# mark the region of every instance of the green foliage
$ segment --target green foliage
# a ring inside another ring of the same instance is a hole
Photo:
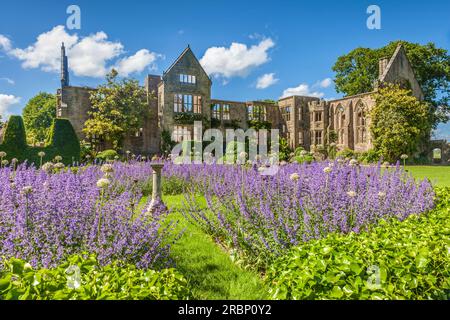
[[[110,143],[116,149],[120,148],[126,134],[134,131],[136,132],[142,127],[143,121],[148,115],[148,106],[146,92],[144,88],[140,86],[138,80],[127,79],[117,80],[117,71],[113,70],[107,76],[107,83],[103,85],[99,86],[97,90],[91,92],[90,100],[92,107],[88,112],[89,118],[85,123],[83,131],[89,139],[95,137],[102,142]]]
[[[205,117],[201,114],[190,112],[177,112],[176,114],[175,112],[173,119],[175,124],[194,124],[194,121],[202,121],[202,122],[206,121]]]
[[[278,149],[279,147],[279,160],[282,161],[288,161],[290,156],[290,154],[292,151],[287,140],[287,139],[280,137],[279,142]]]
[[[183,276],[179,274],[173,269],[164,269],[160,271],[150,270],[141,270],[132,265],[123,265],[117,262],[106,266],[101,266],[94,255],[85,256],[75,255],[54,269],[41,269],[35,270],[26,265],[25,261],[13,258],[4,262],[4,269],[0,273],[0,300],[170,300],[187,299],[190,295],[187,287],[187,283]],[[77,279],[77,271],[81,277]],[[76,280],[81,279],[81,284]]]
[[[294,249],[287,255],[276,261],[268,271],[267,276],[273,298],[280,299],[450,299],[450,188],[437,190],[440,201],[438,207],[430,213],[420,216],[412,216],[403,221],[386,221],[369,232],[358,234],[341,235],[333,234],[324,239],[312,241]]]
[[[333,68],[336,73],[335,83],[337,92],[341,92],[347,95],[353,95],[372,91],[374,82],[378,79],[378,63],[379,59],[392,56],[398,44],[402,43],[406,50],[406,53],[413,67],[418,81],[424,93],[425,100],[433,106],[433,124],[448,120],[448,112],[450,109],[450,56],[445,49],[437,48],[432,42],[425,45],[403,41],[395,41],[382,48],[378,49],[358,48],[345,55],[338,58]]]
[[[23,120],[21,116],[16,116],[12,115],[9,119],[6,126],[4,136],[3,142],[2,146],[11,150],[14,149],[19,149],[17,150],[23,149],[27,146],[25,128]]]
[[[235,129],[233,130],[239,129],[241,128],[240,123],[238,120],[234,119],[235,120],[224,120],[223,122],[225,130],[226,129]]]
[[[56,99],[55,95],[43,92],[40,92],[39,94],[30,99],[24,108],[22,113],[27,135],[27,141],[32,144],[45,141],[49,133],[49,129],[56,117]]]
[[[248,122],[247,120],[248,127],[253,129],[258,130],[265,129],[270,130],[272,126],[270,122],[266,121],[254,120],[249,120]]]
[[[59,152],[59,155],[63,157],[63,162],[67,163],[71,163],[73,161],[80,161],[80,143],[73,127],[68,119],[63,119],[59,118],[55,119],[52,125],[48,139],[47,144]]]
[[[161,149],[162,153],[166,155],[170,154],[170,153],[175,145],[176,145],[176,142],[172,140],[170,132],[166,130],[163,130],[161,134]]]
[[[219,128],[221,124],[221,121],[219,119],[215,118],[211,118],[211,128]]]
[[[348,159],[350,158],[354,158],[355,156],[355,151],[351,149],[347,148],[344,149],[338,152],[336,156],[342,158]]]
[[[43,162],[52,161],[57,156],[62,156],[62,162],[67,165],[71,165],[75,161],[79,161],[80,157],[80,146],[76,135],[70,122],[65,119],[55,119],[50,129],[47,145],[44,147],[34,147],[26,144],[26,135],[23,122],[21,116],[11,116],[5,134],[3,143],[0,146],[0,151],[7,152],[7,158],[10,162],[12,158],[17,158],[20,163],[25,161],[39,165],[41,160],[37,153],[44,152]]]
[[[362,153],[358,156],[358,161],[364,163],[368,164],[372,163],[376,163],[380,161],[381,157],[381,156],[380,152],[373,149],[370,150]]]
[[[115,150],[109,149],[107,149],[97,154],[96,158],[103,161],[110,160],[114,160],[115,157],[119,155],[118,154]]]
[[[395,85],[389,85],[380,89],[375,95],[376,105],[371,111],[371,131],[375,150],[379,152],[385,160],[392,162],[396,162],[402,154],[413,154],[417,151],[418,147],[429,135],[431,127],[428,104],[420,101],[411,95],[411,91],[403,89]]]
[[[294,156],[293,160],[300,164],[307,163],[312,163],[314,160],[314,158],[312,154],[301,147],[297,147],[294,152]]]

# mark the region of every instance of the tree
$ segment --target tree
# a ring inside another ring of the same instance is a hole
[[[403,89],[396,85],[389,84],[379,90],[375,95],[376,104],[371,111],[371,131],[375,150],[379,152],[386,161],[394,162],[398,160],[402,154],[407,154],[411,155],[417,152],[421,144],[429,135],[431,128],[431,122],[428,103],[417,100],[412,94],[411,90]]]
[[[110,143],[115,150],[121,147],[125,136],[130,133],[137,132],[142,126],[143,121],[148,112],[148,107],[145,89],[140,87],[137,80],[125,78],[120,80],[117,79],[118,73],[113,69],[106,77],[107,83],[99,86],[97,90],[93,91],[90,96],[91,108],[88,112],[89,117],[84,126],[83,131],[87,137],[91,138],[95,137],[102,142]]]
[[[407,55],[414,69],[416,77],[424,92],[425,100],[434,108],[430,108],[432,119],[432,125],[435,126],[440,122],[446,122],[449,120],[450,102],[450,56],[446,49],[438,48],[432,42],[425,45],[403,41],[395,41],[380,49],[358,48],[345,55],[338,58],[333,68],[336,73],[335,83],[337,92],[341,92],[347,95],[353,95],[372,91],[374,88],[374,84],[379,75],[378,64],[379,59],[386,57],[391,57],[394,53],[397,46],[401,43],[405,47]]]
[[[49,93],[41,92],[30,99],[23,110],[23,119],[27,134],[27,141],[31,144],[38,142],[42,142],[46,140],[48,135],[49,130],[56,116],[56,99],[55,95]]]

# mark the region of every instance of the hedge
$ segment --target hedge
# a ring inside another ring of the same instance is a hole
[[[68,119],[55,119],[52,125],[46,146],[42,147],[37,147],[26,145],[26,134],[22,116],[11,116],[6,126],[3,141],[0,145],[0,150],[7,153],[6,159],[10,161],[14,157],[20,162],[25,162],[39,164],[40,162],[39,152],[43,151],[45,154],[43,162],[51,161],[58,155],[62,157],[62,162],[67,165],[80,161],[80,143],[73,128]]]

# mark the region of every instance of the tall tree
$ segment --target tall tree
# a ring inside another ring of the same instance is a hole
[[[432,125],[435,126],[440,122],[446,122],[449,120],[450,104],[450,56],[446,49],[438,48],[432,42],[425,45],[403,41],[395,41],[380,49],[358,48],[345,55],[338,58],[333,68],[336,73],[335,83],[337,91],[349,95],[353,95],[371,91],[374,89],[374,84],[379,75],[378,64],[379,59],[392,56],[397,46],[401,43],[405,47],[407,56],[411,63],[415,72],[416,77],[424,92],[425,100],[431,104]]]
[[[92,92],[90,98],[92,109],[88,112],[89,118],[85,123],[83,131],[89,137],[95,136],[103,141],[109,143],[116,149],[120,148],[127,133],[135,132],[139,130],[148,111],[147,99],[145,90],[139,84],[137,80],[125,78],[119,80],[117,70],[112,70],[106,77],[106,84],[98,86],[98,89]]]
[[[32,144],[45,141],[48,135],[48,131],[56,117],[56,99],[55,95],[49,93],[41,92],[29,100],[22,112],[24,122],[27,134],[27,141]]]
[[[428,103],[418,100],[412,95],[411,90],[403,89],[396,85],[391,84],[380,89],[375,95],[376,104],[371,111],[371,131],[375,150],[379,151],[386,160],[393,162],[399,160],[402,154],[406,154],[411,155],[423,149],[422,142],[427,138],[431,128],[431,122]]]

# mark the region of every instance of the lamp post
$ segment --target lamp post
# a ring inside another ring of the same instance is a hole
[[[147,209],[147,213],[154,214],[159,208],[166,209],[166,207],[162,200],[161,181],[161,172],[164,165],[163,163],[151,163],[153,180],[152,195],[152,199],[150,204]]]

